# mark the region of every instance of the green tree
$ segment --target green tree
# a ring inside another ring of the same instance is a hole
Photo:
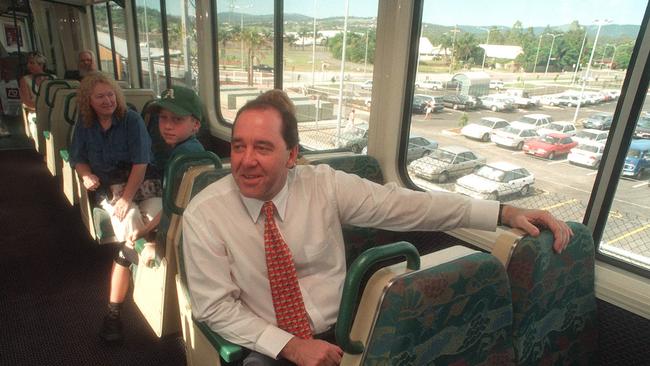
[[[245,46],[247,58],[246,62],[247,72],[247,82],[248,86],[253,86],[253,66],[255,57],[260,58],[262,53],[261,49],[271,44],[272,40],[270,34],[255,27],[250,27],[244,29],[239,35],[243,41]]]

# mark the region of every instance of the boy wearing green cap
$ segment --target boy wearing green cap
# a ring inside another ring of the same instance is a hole
[[[150,114],[158,116],[157,130],[165,144],[165,151],[157,152],[155,164],[162,172],[166,163],[179,154],[204,151],[203,147],[195,136],[201,126],[202,112],[202,104],[197,94],[192,89],[176,86],[162,92],[160,97],[149,107]],[[143,262],[148,263],[155,258],[155,241],[150,234],[158,227],[161,216],[160,211],[143,229],[134,231],[128,235],[127,241],[116,257],[111,276],[111,284],[108,311],[99,336],[106,342],[121,342],[123,338],[120,316],[121,307],[129,287],[130,264],[138,264],[138,255],[132,244],[138,239],[144,237],[148,240],[142,252]],[[149,124],[155,125],[155,116]]]

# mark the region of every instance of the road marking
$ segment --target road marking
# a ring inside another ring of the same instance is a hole
[[[565,160],[560,160],[547,163],[547,165],[554,165],[562,163],[566,163],[567,161],[567,159],[563,159]]]
[[[607,242],[607,244],[611,244],[621,240],[632,235],[636,234],[649,228],[650,228],[650,224],[647,224],[643,226],[627,233],[614,239]]]
[[[555,208],[578,201],[577,199],[571,199],[566,201],[565,201],[557,204],[541,208],[543,210],[549,210]]]
[[[643,182],[641,183],[640,183],[636,185],[633,186],[633,188],[636,188],[644,186],[648,184],[648,182]]]
[[[610,211],[608,214],[609,218],[623,219],[623,215],[617,210],[615,211]]]

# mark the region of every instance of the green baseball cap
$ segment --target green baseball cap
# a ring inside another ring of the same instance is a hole
[[[167,89],[162,92],[160,98],[155,101],[151,106],[155,108],[163,108],[168,110],[179,116],[185,116],[192,115],[200,121],[202,120],[202,104],[198,95],[191,89],[179,86],[174,86],[170,89]]]

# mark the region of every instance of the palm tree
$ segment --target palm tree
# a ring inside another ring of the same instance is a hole
[[[253,62],[255,58],[261,56],[261,48],[268,45],[272,41],[270,33],[251,27],[243,30],[240,34],[247,50],[247,78],[248,86],[253,86]]]

